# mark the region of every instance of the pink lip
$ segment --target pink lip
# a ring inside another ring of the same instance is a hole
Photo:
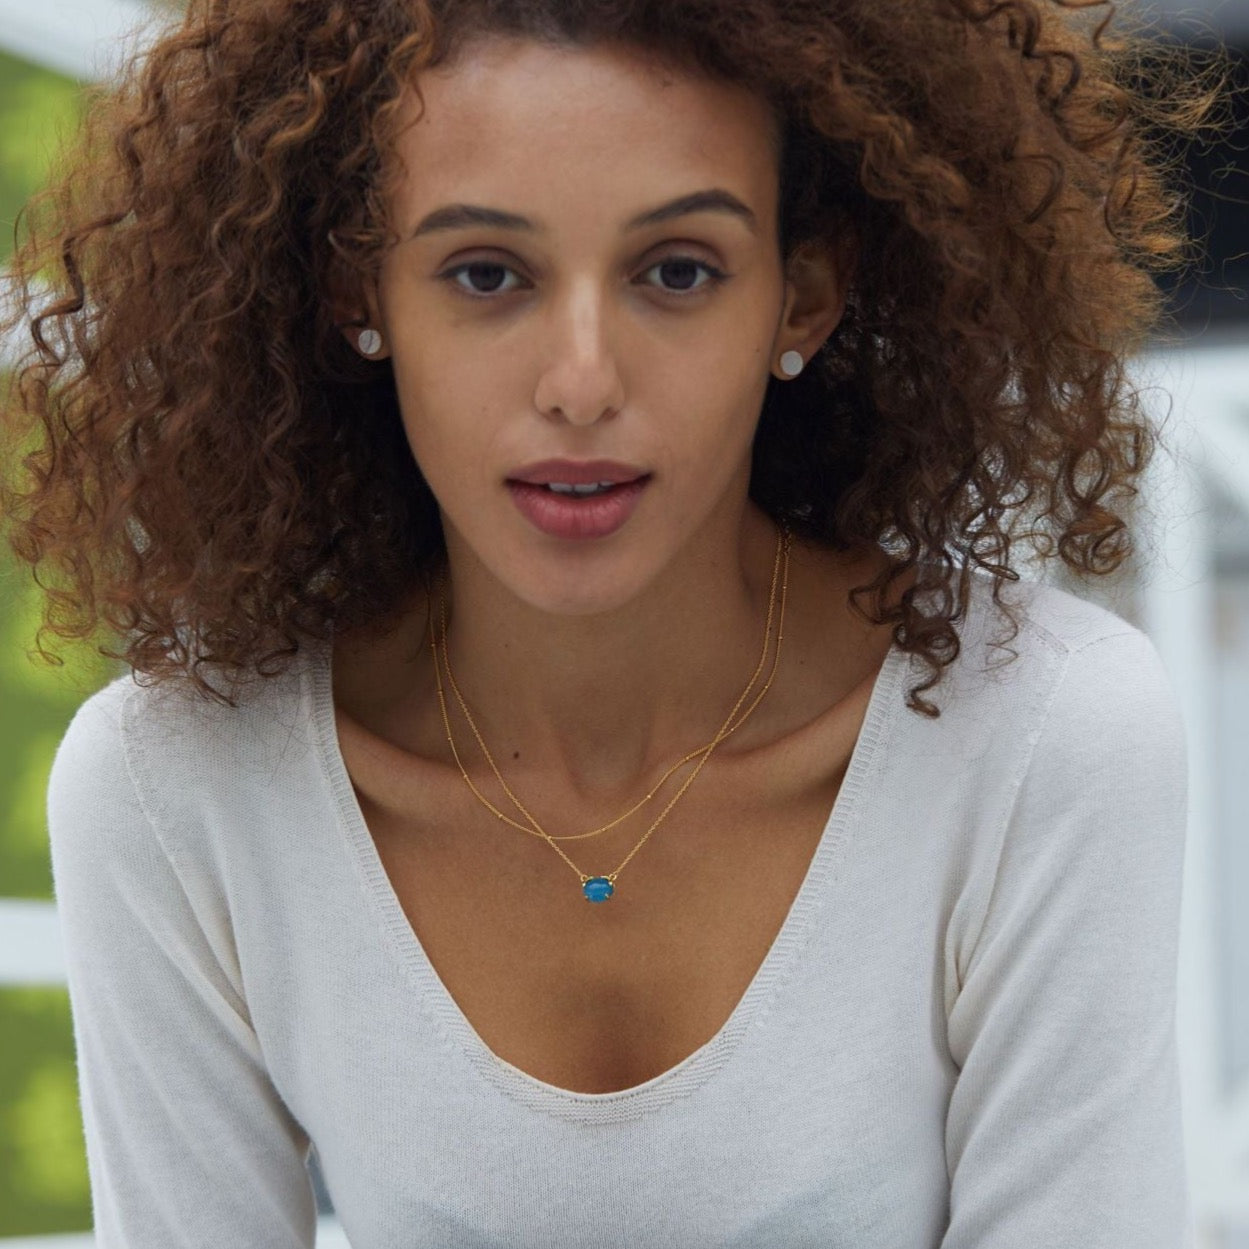
[[[509,475],[507,480],[511,481],[545,485],[552,482],[579,485],[610,481],[614,483],[631,482],[647,475],[647,470],[623,463],[605,459],[578,462],[564,459],[553,459],[531,464]]]
[[[550,536],[567,539],[604,538],[620,529],[632,515],[650,479],[645,477],[616,486],[602,495],[582,498],[554,493],[544,486],[508,480],[507,487],[517,508],[535,528]]]

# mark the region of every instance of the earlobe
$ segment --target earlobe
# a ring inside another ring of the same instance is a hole
[[[842,237],[836,246],[809,243],[798,246],[786,265],[786,298],[776,345],[784,349],[778,365],[783,376],[790,378],[797,376],[837,327],[844,313],[847,294],[854,268],[853,240],[848,235]]]
[[[380,332],[372,328],[366,328],[358,333],[356,340],[358,348],[362,354],[371,358],[378,358],[383,353],[384,339]]]
[[[371,290],[362,290],[350,284],[341,272],[336,271],[331,277],[331,287],[328,301],[333,321],[351,348],[369,360],[378,360],[389,356],[376,299]]]
[[[366,318],[359,316],[351,316],[344,320],[335,319],[337,326],[350,346],[360,354],[370,360],[378,360],[390,357],[390,352],[382,332],[368,323]]]
[[[791,349],[782,354],[779,364],[780,369],[787,377],[792,379],[800,374],[805,366],[804,357],[798,352]]]

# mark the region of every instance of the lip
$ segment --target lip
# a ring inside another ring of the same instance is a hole
[[[544,485],[509,481],[507,488],[517,509],[535,529],[551,537],[579,540],[608,537],[624,526],[635,510],[650,480],[650,476],[615,486],[611,491],[595,497],[578,498],[552,493]]]
[[[507,481],[544,485],[552,482],[577,485],[610,482],[617,484],[632,482],[649,475],[647,470],[617,461],[603,459],[579,462],[565,459],[552,459],[530,464],[508,476]]]

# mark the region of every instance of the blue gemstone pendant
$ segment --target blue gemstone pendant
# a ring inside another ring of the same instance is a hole
[[[588,879],[583,885],[583,891],[586,898],[592,902],[601,902],[609,899],[614,892],[614,886],[608,878],[600,876]]]

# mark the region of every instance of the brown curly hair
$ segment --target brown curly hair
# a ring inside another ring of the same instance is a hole
[[[446,560],[439,510],[404,437],[390,364],[362,360],[345,345],[326,296],[376,273],[396,235],[386,212],[400,92],[419,70],[452,59],[468,38],[494,31],[575,45],[620,40],[761,92],[781,120],[780,255],[851,225],[860,242],[859,278],[840,326],[796,382],[769,384],[753,448],[750,498],[801,537],[841,551],[874,541],[890,551],[893,566],[850,598],[876,593],[872,616],[932,670],[907,703],[930,717],[940,710],[920,697],[956,657],[973,567],[992,573],[994,602],[1019,626],[999,596],[1020,539],[1082,575],[1113,573],[1132,550],[1120,503],[1131,499],[1157,442],[1124,364],[1167,315],[1153,276],[1191,258],[1171,144],[1210,124],[1226,78],[1222,59],[1167,47],[1143,24],[1108,37],[1115,10],[1100,0],[230,0],[192,0],[183,21],[129,63],[118,85],[92,89],[83,129],[53,184],[24,209],[29,232],[13,263],[22,297],[6,328],[27,325],[33,342],[3,406],[4,464],[22,469],[0,487],[12,548],[47,596],[35,647],[47,663],[42,638],[92,639],[103,620],[126,644],[98,652],[161,680],[184,675],[201,694],[236,706],[200,673],[210,663],[231,681],[283,672],[304,639],[385,621]],[[918,564],[916,583],[886,610],[889,585]],[[49,563],[60,586],[39,579]]]

